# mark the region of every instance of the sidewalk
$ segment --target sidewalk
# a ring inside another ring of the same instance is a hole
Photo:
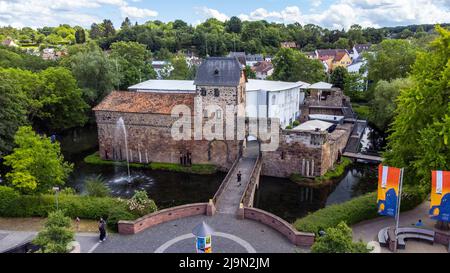
[[[37,235],[37,232],[29,231],[18,231],[0,230],[0,253],[30,241]],[[82,253],[86,253],[91,252],[98,246],[98,234],[92,233],[77,233],[75,237],[80,244]]]
[[[362,240],[367,243],[371,241],[377,241],[378,232],[385,227],[391,226],[395,226],[395,219],[391,217],[379,217],[374,219],[361,222],[352,226],[353,232],[353,237],[354,241]],[[429,212],[430,202],[426,201],[414,209],[400,214],[400,226],[407,227],[412,227],[420,218],[424,224],[424,228],[430,229],[434,229],[435,221],[429,218]],[[401,250],[398,252],[421,253],[447,253],[447,247],[439,244],[431,245],[425,242],[409,240],[407,243],[405,250]],[[382,248],[382,252],[390,252],[386,248]]]

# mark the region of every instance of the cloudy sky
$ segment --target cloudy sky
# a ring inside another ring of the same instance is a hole
[[[357,23],[365,27],[371,26],[375,27],[430,23],[437,23],[450,22],[450,0],[313,0],[309,1],[299,0],[208,0],[85,0],[0,0],[0,26],[9,25],[16,27],[30,26],[32,27],[53,26],[63,23],[88,27],[94,22],[99,22],[105,18],[111,19],[117,28],[126,16],[140,23],[150,20],[172,21],[176,19],[181,19],[194,25],[199,23],[208,18],[213,17],[223,21],[232,16],[237,16],[244,20],[257,20],[264,19],[268,21],[287,23],[298,22],[302,24],[313,23],[329,28],[347,28],[353,24]]]

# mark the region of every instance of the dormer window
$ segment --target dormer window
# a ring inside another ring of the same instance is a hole
[[[217,76],[219,75],[219,70],[217,69],[214,70],[214,75]]]
[[[206,89],[206,88],[201,88],[201,96],[206,96],[206,92],[207,94]]]

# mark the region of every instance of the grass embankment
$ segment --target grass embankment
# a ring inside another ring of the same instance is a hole
[[[135,168],[145,168],[153,170],[158,170],[175,172],[188,173],[196,174],[205,175],[213,174],[217,172],[216,166],[209,164],[192,164],[192,166],[183,166],[179,164],[172,163],[152,162],[148,164],[144,163],[130,163],[130,167]],[[95,153],[84,158],[84,162],[89,164],[100,165],[121,165],[126,166],[126,161],[118,161],[104,160],[100,158],[98,152]]]
[[[312,213],[305,217],[296,220],[294,226],[297,230],[305,232],[312,232],[316,233],[329,227],[335,227],[342,221],[343,221],[350,226],[360,222],[378,217],[377,206],[377,193],[373,192],[353,199],[344,203],[330,206]],[[427,194],[418,190],[417,188],[409,187],[405,186],[402,196],[401,209],[403,211],[411,210],[423,202],[426,198]]]
[[[354,103],[352,103],[352,107],[354,112],[358,115],[358,118],[364,120],[368,120],[370,112],[370,107],[367,105],[360,104]]]
[[[317,186],[333,182],[333,179],[334,180],[343,176],[347,167],[352,164],[351,160],[345,157],[343,157],[342,156],[340,164],[335,165],[334,169],[328,171],[323,175],[319,177],[315,177],[314,179],[304,177],[299,174],[291,174],[290,179],[294,182],[305,185],[313,186]]]

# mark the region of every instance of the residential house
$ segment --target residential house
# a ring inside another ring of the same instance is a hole
[[[264,61],[264,58],[262,54],[247,54],[246,57],[246,65],[250,66],[251,67],[255,66],[258,63]]]
[[[157,79],[162,79],[165,77],[170,75],[171,71],[173,71],[174,68],[173,67],[169,61],[160,61],[154,60],[156,61],[152,61],[152,66],[155,71],[157,75]]]
[[[367,43],[369,44],[358,44],[354,45],[354,46],[352,50],[351,56],[353,60],[356,60],[360,58],[363,52],[368,51],[369,51],[372,45],[373,44]]]
[[[270,62],[262,61],[257,63],[252,67],[251,68],[256,74],[256,78],[261,80],[265,80],[268,77],[272,75],[274,71],[274,67],[273,66]]]
[[[346,49],[328,49],[326,50],[316,50],[316,59],[318,59],[322,61],[327,66],[329,70],[328,72],[330,72],[334,70],[334,69],[338,67],[342,67],[346,68],[353,63],[349,53]]]
[[[280,44],[281,48],[297,48],[297,44],[294,42],[283,42]]]
[[[230,52],[227,57],[236,57],[238,60],[242,65],[244,68],[247,64],[246,53],[244,52]]]
[[[7,46],[14,47],[18,47],[18,45],[14,42],[15,41],[9,38],[5,39],[2,43],[2,45]]]

